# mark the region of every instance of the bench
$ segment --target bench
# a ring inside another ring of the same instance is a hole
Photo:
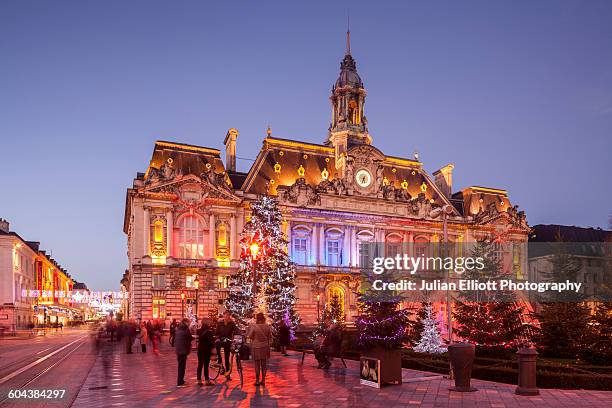
[[[314,350],[312,346],[304,346],[302,349],[302,354],[301,363],[303,366],[306,354],[313,354],[314,356]],[[336,353],[330,354],[330,357],[335,358],[339,358],[343,364],[344,368],[347,368],[346,362],[344,360],[342,356],[342,355],[341,351],[340,353]]]

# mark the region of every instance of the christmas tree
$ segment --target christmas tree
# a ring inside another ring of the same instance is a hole
[[[600,302],[596,308],[595,313],[592,317],[592,325],[593,329],[592,334],[592,341],[590,342],[590,346],[583,357],[588,361],[595,364],[605,364],[612,361],[612,302]]]
[[[540,323],[540,330],[537,337],[537,347],[543,355],[564,358],[578,358],[592,343],[593,333],[590,308],[582,302],[584,295],[580,293],[570,292],[562,292],[542,296],[542,308],[538,316]],[[549,261],[551,268],[546,277],[548,281],[561,282],[568,280],[572,282],[578,282],[581,268],[581,261],[572,253],[575,248],[570,244],[563,242],[563,237],[558,233],[556,237],[556,242],[552,244],[553,253]]]
[[[326,314],[328,319],[330,319],[332,323],[335,323],[342,326],[345,320],[344,311],[340,300],[340,296],[338,294],[334,294],[331,298],[328,307],[328,311]]]
[[[443,344],[436,319],[432,315],[432,304],[428,304],[424,306],[425,317],[421,323],[423,328],[422,329],[420,340],[414,348],[416,352],[435,354],[446,352],[446,350],[440,346]]]
[[[282,215],[276,199],[266,195],[261,197],[252,206],[252,216],[251,221],[256,220],[259,239],[262,243],[263,255],[257,259],[258,267],[263,283],[263,291],[267,308],[267,313],[272,321],[272,329],[276,334],[281,321],[284,321],[289,326],[292,336],[300,320],[295,311],[296,298],[295,293],[296,288],[295,284],[296,276],[294,263],[290,260],[287,247],[288,243],[282,231]]]
[[[408,339],[407,329],[409,325],[409,310],[399,308],[402,298],[397,292],[386,290],[387,291],[373,290],[372,285],[374,280],[381,279],[381,275],[374,275],[370,269],[362,268],[362,275],[363,279],[357,301],[360,313],[355,322],[359,332],[358,342],[361,347],[370,349],[377,348],[400,349]],[[369,253],[376,253],[375,249]],[[385,279],[389,278],[385,274]]]
[[[460,293],[461,300],[457,299],[453,314],[459,324],[457,332],[458,336],[475,343],[482,348],[497,349],[514,349],[525,342],[530,326],[523,323],[523,317],[524,307],[517,304],[515,294],[506,290],[479,290],[477,291],[467,291]],[[494,281],[511,278],[510,274],[503,271],[501,259],[496,256],[497,244],[486,240],[476,243],[470,256],[475,259],[482,258],[484,267],[480,269],[476,268],[466,272],[462,279],[473,279],[481,281]]]
[[[410,325],[408,337],[409,342],[414,348],[420,339],[423,328],[423,322],[426,317],[427,305],[431,305],[431,302],[421,302],[421,308],[412,307],[412,310],[416,310],[416,318],[414,321],[410,320]]]
[[[236,315],[243,326],[246,322],[256,311],[266,313],[273,322],[273,328],[275,332],[281,320],[285,320],[293,332],[299,323],[299,319],[295,311],[295,268],[287,253],[287,242],[281,229],[282,221],[282,215],[274,198],[265,195],[258,198],[251,206],[251,217],[245,225],[242,233],[241,248],[240,269],[231,279],[229,296],[226,302],[226,307]]]

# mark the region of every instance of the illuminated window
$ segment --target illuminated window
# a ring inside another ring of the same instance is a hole
[[[303,237],[297,237],[293,239],[293,250],[292,255],[293,261],[301,265],[306,265],[307,243],[307,238]]]
[[[163,242],[163,222],[159,220],[156,220],[154,224],[154,240],[156,243]]]
[[[225,289],[229,287],[230,277],[229,275],[218,275],[218,289]]]
[[[154,297],[152,301],[152,312],[153,318],[165,318],[166,316],[165,307],[165,303],[166,303],[165,299],[161,298]]]
[[[189,259],[204,259],[204,225],[197,216],[189,215],[182,218],[180,221],[178,229],[178,245],[179,257]]]
[[[341,262],[340,251],[340,240],[327,240],[327,266],[339,266]]]

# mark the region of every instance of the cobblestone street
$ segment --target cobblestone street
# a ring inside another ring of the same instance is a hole
[[[404,369],[404,384],[397,386],[387,386],[380,390],[359,384],[358,362],[348,361],[346,370],[337,359],[330,370],[326,371],[316,369],[314,356],[307,355],[303,367],[300,363],[301,354],[292,352],[288,358],[274,352],[270,363],[266,387],[254,387],[253,361],[245,363],[245,385],[241,388],[236,374],[228,384],[223,380],[213,387],[198,387],[195,376],[197,361],[195,353],[189,355],[186,379],[189,385],[185,388],[176,388],[176,361],[173,349],[167,343],[167,337],[164,337],[160,355],[151,352],[126,355],[122,344],[108,344],[98,358],[74,403],[75,407],[106,407],[110,406],[141,407],[159,406],[166,407],[188,407],[208,405],[213,403],[217,406],[298,407],[359,407],[363,406],[382,407],[405,407],[412,406],[435,407],[547,407],[574,407],[578,406],[603,407],[612,406],[612,392],[564,390],[541,390],[541,396],[523,397],[513,394],[516,386],[476,380],[471,383],[480,391],[472,393],[452,393],[448,391],[450,381],[434,374]]]

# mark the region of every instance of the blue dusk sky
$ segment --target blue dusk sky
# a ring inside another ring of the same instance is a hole
[[[347,8],[350,4],[352,52],[368,92],[366,111],[374,145],[387,154],[409,157],[417,150],[429,173],[450,162],[455,164],[454,191],[473,185],[508,189],[510,200],[526,211],[529,224],[549,223],[607,228],[612,207],[611,156],[612,150],[612,1],[393,1],[341,2],[240,1],[224,2],[181,1],[0,1],[0,213],[23,238],[38,241],[79,280],[96,289],[115,289],[127,264],[125,235],[122,230],[126,191],[137,172],[146,170],[155,140],[162,139],[223,149],[223,138],[230,127],[239,129],[238,156],[254,159],[269,123],[274,136],[323,143],[331,117],[328,98],[344,52]],[[246,171],[251,162],[240,159],[239,168]]]

